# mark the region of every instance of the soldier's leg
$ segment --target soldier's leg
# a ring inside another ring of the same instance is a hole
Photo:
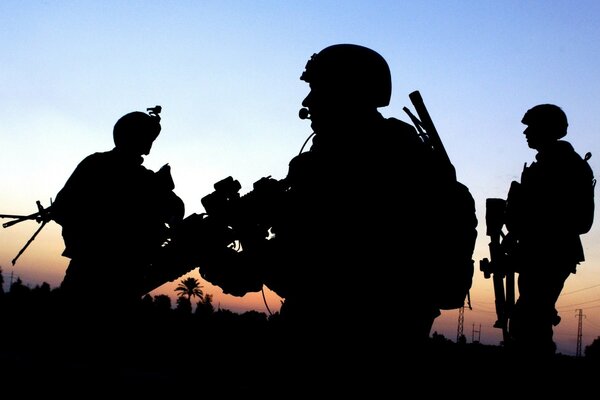
[[[518,283],[519,291],[519,297],[510,320],[510,332],[516,348],[532,354],[554,354],[556,348],[553,338],[553,327],[560,321],[555,308],[555,304],[569,274],[546,264],[544,269],[532,267],[531,271],[543,271],[534,273],[529,271],[523,272],[519,275]]]

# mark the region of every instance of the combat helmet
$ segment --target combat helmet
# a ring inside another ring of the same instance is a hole
[[[318,53],[312,55],[303,72],[300,79],[312,84],[322,85],[331,88],[374,107],[383,107],[389,105],[392,87],[390,70],[386,61],[380,54],[373,50],[363,46],[352,44],[337,44],[325,48]]]
[[[149,113],[138,111],[131,112],[121,117],[115,124],[113,130],[113,139],[116,147],[123,148],[136,148],[140,142],[152,142],[157,138],[161,130],[160,119],[159,114],[161,110],[160,105],[152,108],[148,108]]]
[[[535,106],[527,111],[523,117],[521,122],[528,126],[533,126],[550,135],[555,139],[559,139],[567,135],[567,131],[568,123],[566,115],[561,108],[553,104],[541,104]]]

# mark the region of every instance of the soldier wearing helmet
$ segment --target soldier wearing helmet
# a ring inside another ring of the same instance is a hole
[[[150,114],[138,111],[126,114],[117,121],[113,128],[114,148],[108,151],[93,153],[82,160],[57,195],[52,207],[52,218],[61,225],[65,248],[63,254],[70,262],[60,288],[67,299],[76,300],[70,305],[82,304],[80,298],[86,295],[85,307],[93,307],[110,312],[132,306],[141,300],[144,275],[154,256],[167,238],[169,225],[183,218],[184,206],[180,198],[173,192],[174,184],[167,164],[156,173],[143,166],[144,156],[150,153],[153,143],[161,131],[159,107],[150,109]],[[92,301],[97,298],[102,298],[102,304],[96,304]],[[105,292],[108,296],[97,296]]]
[[[139,155],[148,155],[151,149],[153,143],[161,132],[160,115],[151,115],[138,111],[134,111],[123,116],[116,122],[113,131],[113,139],[116,147],[124,151],[134,153],[139,153]]]
[[[543,356],[553,355],[556,349],[553,339],[553,329],[560,321],[555,305],[566,280],[585,259],[580,236],[590,228],[578,228],[579,213],[591,208],[593,214],[593,176],[588,164],[574,149],[570,143],[562,139],[567,133],[568,121],[565,113],[559,106],[552,104],[539,104],[528,110],[520,121],[526,126],[523,132],[529,147],[537,151],[534,162],[523,170],[520,182],[513,181],[507,200],[506,223],[509,233],[507,242],[518,276],[519,297],[511,316],[509,332],[515,348],[528,355]]]
[[[310,120],[314,134],[310,148],[290,160],[287,177],[279,182],[285,194],[277,202],[270,231],[275,235],[253,251],[244,250],[240,256],[253,267],[202,264],[200,271],[204,278],[228,292],[239,295],[260,290],[264,284],[285,299],[280,311],[281,320],[293,327],[293,333],[323,350],[323,346],[348,354],[387,345],[405,348],[406,344],[425,340],[439,311],[429,300],[426,278],[420,266],[428,251],[426,238],[430,235],[427,208],[433,206],[433,197],[427,184],[434,179],[423,155],[425,150],[413,126],[398,119],[383,117],[378,108],[388,106],[391,94],[391,79],[389,66],[380,54],[363,46],[352,44],[338,44],[327,47],[311,57],[300,79],[310,84],[310,91],[302,103],[301,118]],[[353,350],[345,349],[343,343],[351,343]],[[339,342],[340,334],[349,338]],[[259,271],[250,277],[247,271]],[[241,279],[242,270],[248,279]]]
[[[386,61],[380,54],[366,47],[348,44],[341,44],[328,47],[313,55],[306,65],[305,70],[299,78],[308,83],[327,90],[328,93],[335,94],[337,104],[346,100],[360,106],[371,107],[375,108],[388,106],[390,101],[392,85],[390,69]],[[304,103],[311,102],[309,96]],[[317,98],[322,101],[327,99]]]
[[[566,115],[561,108],[553,104],[541,104],[533,107],[526,112],[523,117],[521,122],[528,126],[528,130],[534,128],[544,132],[545,135],[556,140],[563,138],[567,133],[568,123]]]

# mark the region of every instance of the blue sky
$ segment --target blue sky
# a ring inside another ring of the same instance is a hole
[[[230,175],[239,180],[245,192],[262,176],[285,177],[288,161],[297,153],[310,133],[310,125],[296,116],[309,87],[298,79],[310,55],[333,43],[357,43],[373,48],[387,59],[393,74],[392,102],[381,114],[409,121],[401,107],[411,105],[407,94],[419,89],[459,175],[475,196],[480,224],[475,261],[487,256],[485,229],[485,198],[505,196],[511,181],[519,178],[524,163],[532,161],[535,153],[525,145],[520,119],[527,109],[539,103],[558,103],[566,112],[570,122],[568,138],[580,153],[592,152],[592,169],[600,176],[600,142],[597,137],[600,125],[600,59],[600,1],[301,1],[4,1],[0,5],[0,133],[2,141],[0,164],[1,213],[27,214],[35,211],[35,200],[48,205],[78,163],[87,154],[112,148],[112,125],[124,113],[162,104],[163,130],[145,164],[154,170],[169,162],[178,192],[185,202],[187,214],[203,211],[200,201],[216,181]],[[576,328],[575,309],[585,310],[584,343],[600,335],[600,278],[599,224],[584,238],[587,260],[568,281],[558,306],[564,319],[557,329],[560,351],[574,353]],[[50,223],[14,267],[9,263],[37,227],[33,221],[0,231],[0,261],[5,277],[12,273],[31,285],[45,281],[57,286],[66,268],[59,227]],[[477,270],[472,295],[474,309],[465,311],[465,327],[482,324],[482,342],[498,343],[499,331],[491,327],[494,319],[492,284]],[[265,309],[257,295],[238,302],[208,286],[222,306]],[[438,319],[435,328],[454,339],[458,313],[451,310]],[[374,294],[377,288],[364,288]]]

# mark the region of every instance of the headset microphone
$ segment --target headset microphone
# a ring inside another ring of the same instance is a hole
[[[305,119],[310,119],[310,114],[308,109],[306,108],[301,108],[299,111],[299,118],[304,120]]]

